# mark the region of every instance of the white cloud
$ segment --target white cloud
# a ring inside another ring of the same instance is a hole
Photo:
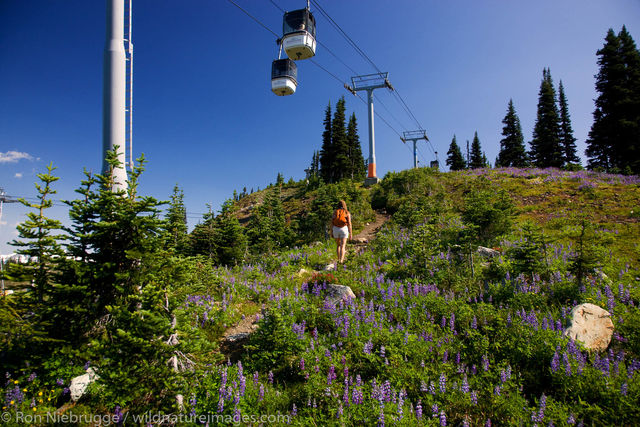
[[[34,160],[33,156],[25,152],[13,151],[8,151],[4,153],[0,152],[0,163],[15,163],[20,160],[24,159],[32,161]]]
[[[23,176],[23,173],[19,172],[17,173],[15,173],[14,177],[19,179],[20,178],[24,177]]]

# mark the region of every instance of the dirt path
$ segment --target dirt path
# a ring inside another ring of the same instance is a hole
[[[365,244],[369,242],[377,233],[382,226],[390,219],[390,215],[385,212],[381,210],[375,212],[376,217],[374,221],[366,225],[364,229],[354,237],[354,243],[359,244]]]

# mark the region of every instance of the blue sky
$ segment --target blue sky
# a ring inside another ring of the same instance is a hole
[[[190,225],[197,223],[209,202],[215,209],[236,190],[264,188],[280,172],[287,178],[301,179],[314,151],[320,149],[323,117],[327,104],[345,96],[347,111],[357,116],[364,157],[368,157],[366,105],[346,91],[338,80],[308,61],[298,62],[299,86],[295,96],[277,97],[270,92],[270,64],[277,56],[276,38],[226,0],[134,0],[134,156],[144,152],[149,164],[140,184],[142,193],[167,200],[176,182],[184,190]],[[443,164],[453,134],[462,146],[477,130],[483,149],[492,163],[498,153],[502,122],[509,99],[513,99],[527,141],[531,139],[542,69],[549,66],[555,84],[563,80],[579,150],[584,162],[584,143],[591,125],[595,99],[594,76],[598,72],[596,55],[609,28],[619,31],[624,24],[638,43],[640,39],[640,4],[637,0],[435,1],[319,1],[322,6],[382,71],[388,71],[390,80],[428,135]],[[105,0],[1,0],[0,5],[0,185],[8,195],[34,197],[36,176],[51,162],[57,167],[56,199],[73,199],[84,168],[98,172],[101,166],[102,59],[105,40]],[[399,140],[398,134],[418,126],[392,94],[378,89],[375,108],[392,127],[376,117],[376,152],[378,176],[412,167],[412,151]],[[349,82],[354,70],[365,75],[375,71],[320,14],[316,13],[318,40],[339,57],[339,61],[319,45],[315,60],[343,82]],[[5,204],[0,222],[0,254],[13,251],[6,243],[16,237],[14,225],[24,220],[26,210],[18,204]],[[281,31],[281,12],[269,0],[235,0],[272,30]],[[292,10],[305,6],[302,0],[272,0],[283,9]],[[423,164],[435,158],[431,147],[421,142],[419,160]],[[66,208],[56,205],[50,215],[66,222]]]

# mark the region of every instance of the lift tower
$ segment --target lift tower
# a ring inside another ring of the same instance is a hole
[[[103,174],[112,173],[114,180],[114,191],[127,188],[126,156],[127,140],[131,143],[131,133],[127,137],[127,128],[131,132],[131,108],[132,59],[131,24],[131,0],[106,0],[106,42],[104,50],[103,101]],[[121,166],[111,171],[106,161],[106,153],[118,146],[117,156]],[[125,52],[125,19],[128,21],[127,32],[127,52]],[[128,16],[125,18],[125,1],[128,6]],[[127,56],[129,56],[129,69],[127,69]],[[127,101],[127,91],[129,85],[129,98]]]
[[[345,88],[355,95],[357,91],[366,90],[368,97],[368,113],[369,135],[369,145],[368,170],[368,174],[365,180],[365,186],[376,184],[379,180],[376,175],[375,143],[374,122],[373,91],[375,89],[385,87],[394,90],[388,79],[388,72],[356,76],[351,78],[352,82],[352,87],[345,84]]]
[[[404,131],[401,140],[405,143],[408,141],[413,141],[413,158],[414,168],[417,168],[417,141],[423,139],[428,142],[429,140],[426,134],[426,131],[422,130],[417,130],[415,131]]]

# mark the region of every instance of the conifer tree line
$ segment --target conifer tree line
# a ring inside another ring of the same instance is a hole
[[[597,52],[600,70],[596,78],[596,89],[599,94],[593,116],[594,120],[586,144],[587,167],[594,170],[630,174],[640,174],[640,53],[625,26],[617,35],[611,28],[606,35],[604,47]],[[495,161],[495,167],[550,167],[567,168],[580,167],[580,159],[578,155],[564,83],[560,81],[556,90],[549,68],[544,68],[538,96],[537,112],[531,141],[527,152],[521,125],[513,101],[509,100],[506,114],[502,121],[503,127],[499,153]],[[487,165],[486,158],[482,160],[481,149],[476,132],[471,149],[471,153],[465,156],[457,143],[455,135],[449,147],[446,162],[450,170],[473,169]]]
[[[326,109],[323,123],[324,127],[322,135],[322,146],[319,152],[314,151],[313,157],[309,170],[309,175],[320,178],[326,183],[335,183],[345,179],[363,180],[366,174],[366,170],[358,133],[355,112],[350,116],[347,123],[346,114],[345,100],[342,96],[337,103],[333,117],[330,102]]]

